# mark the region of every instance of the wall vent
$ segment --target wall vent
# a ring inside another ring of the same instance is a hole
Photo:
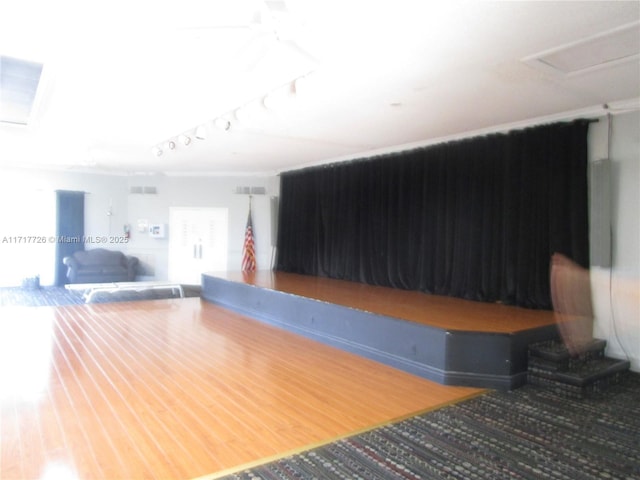
[[[237,186],[234,192],[235,194],[254,195],[266,195],[266,188],[262,186]]]
[[[153,194],[153,195],[157,194],[157,188],[154,186],[132,186],[131,185],[129,194]]]

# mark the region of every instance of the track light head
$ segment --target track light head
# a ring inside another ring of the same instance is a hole
[[[195,133],[195,138],[200,139],[198,140],[203,140],[207,138],[207,131],[205,125],[201,125],[196,128]]]
[[[231,128],[231,123],[228,119],[224,118],[217,118],[214,123],[216,127],[220,129],[220,130],[227,131]]]

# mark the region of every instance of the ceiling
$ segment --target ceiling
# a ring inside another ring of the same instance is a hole
[[[371,0],[160,0],[152,1],[23,0],[0,2],[0,55],[44,64],[28,126],[0,124],[0,165],[127,174],[271,174],[290,169],[442,140],[476,132],[584,111],[609,103],[613,109],[636,108],[640,97],[639,30],[640,1],[620,2],[531,1],[527,2]],[[547,54],[543,63],[530,57]]]

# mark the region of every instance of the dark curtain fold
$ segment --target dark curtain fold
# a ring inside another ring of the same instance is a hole
[[[67,283],[66,273],[67,269],[63,262],[64,257],[68,256],[76,251],[84,249],[84,192],[70,191],[56,191],[56,234],[58,238],[56,245],[56,252],[55,285],[61,286]]]
[[[561,252],[586,267],[589,259],[587,193],[587,143],[588,121],[582,120],[481,137],[383,156],[284,173],[281,178],[281,188],[277,270],[334,278],[490,302],[500,302],[532,308],[551,308],[549,288],[549,264],[552,253]]]

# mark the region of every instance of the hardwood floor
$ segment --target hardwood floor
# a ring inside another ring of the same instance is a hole
[[[58,307],[5,307],[0,310],[0,478],[189,478],[201,476],[326,441],[479,393],[479,389],[443,386],[254,321],[195,298]]]

